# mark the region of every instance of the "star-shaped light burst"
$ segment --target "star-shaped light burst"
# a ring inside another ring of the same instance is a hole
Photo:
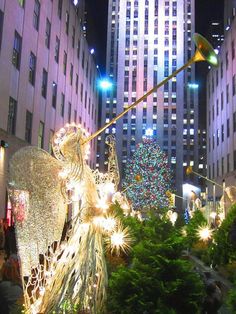
[[[206,225],[204,226],[199,226],[197,230],[197,234],[200,239],[204,241],[205,241],[209,240],[212,236],[213,230],[208,227],[210,226],[206,226]]]
[[[116,255],[120,255],[121,250],[122,251],[126,254],[127,254],[131,247],[130,246],[132,242],[132,237],[130,236],[129,229],[128,227],[124,228],[123,227],[121,224],[118,224],[116,229],[106,241],[108,247],[111,251],[111,253],[115,252]]]

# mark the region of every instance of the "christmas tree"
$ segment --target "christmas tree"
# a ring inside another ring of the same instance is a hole
[[[136,150],[131,159],[127,163],[125,171],[125,179],[123,185],[127,196],[131,201],[134,209],[145,210],[152,208],[163,208],[168,207],[169,203],[167,195],[171,185],[171,172],[168,166],[168,160],[166,155],[162,151],[159,146],[153,139],[145,138],[142,143],[141,143],[136,146]]]

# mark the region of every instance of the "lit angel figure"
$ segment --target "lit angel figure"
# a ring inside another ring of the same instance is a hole
[[[199,226],[197,230],[197,234],[200,240],[205,241],[207,241],[211,239],[213,232],[213,230],[208,227],[210,226]]]
[[[108,194],[116,191],[118,185],[117,172],[115,159],[114,138],[109,142],[112,147],[113,158],[110,158],[110,172],[104,175],[92,171],[86,161],[89,151],[89,143],[85,143],[88,136],[87,132],[78,125],[68,124],[56,133],[52,142],[55,159],[45,151],[36,147],[27,147],[20,150],[12,157],[10,164],[10,177],[9,190],[13,206],[13,212],[18,213],[21,207],[21,219],[16,220],[17,241],[21,263],[21,268],[24,285],[25,307],[29,313],[43,313],[56,312],[68,297],[74,305],[79,305],[82,309],[90,308],[92,314],[102,310],[106,295],[107,277],[106,265],[103,246],[103,234],[111,233],[116,227],[115,218],[106,216],[106,212],[109,206],[108,201]],[[60,242],[67,212],[67,204],[71,204],[72,210],[72,221],[64,242]],[[19,199],[23,192],[26,197],[23,202]],[[39,255],[43,256],[43,266],[39,262]],[[91,290],[90,282],[96,282],[96,286]],[[33,269],[37,269],[36,276]],[[99,272],[99,281],[96,279]]]
[[[167,215],[168,218],[174,227],[176,221],[178,217],[178,213],[176,212],[171,211],[173,210],[168,210]]]

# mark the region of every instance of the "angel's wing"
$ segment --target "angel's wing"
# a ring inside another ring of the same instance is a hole
[[[50,245],[55,241],[60,240],[66,216],[66,207],[61,190],[61,180],[59,176],[61,169],[61,163],[45,151],[36,147],[25,147],[16,152],[10,161],[9,170],[9,190],[11,197],[16,226],[16,233],[19,256],[20,256],[23,276],[29,276],[30,270],[38,264],[40,254],[44,254]]]

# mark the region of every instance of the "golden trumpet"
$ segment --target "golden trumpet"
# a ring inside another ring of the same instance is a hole
[[[132,104],[126,108],[126,109],[97,131],[91,135],[85,140],[83,144],[84,144],[90,141],[119,119],[131,109],[138,105],[141,102],[151,94],[180,72],[195,62],[203,61],[207,61],[209,63],[214,66],[218,66],[218,61],[216,53],[215,53],[213,48],[211,45],[202,35],[195,33],[193,37],[194,42],[197,49],[195,53],[191,59],[185,64],[170,75],[157,85],[155,86],[140,98],[137,100]]]
[[[188,166],[186,170],[186,174],[189,175],[192,173],[206,180],[207,181],[211,182],[213,184],[222,188],[223,188],[223,185],[221,185],[214,181],[210,179],[209,178],[202,175],[194,171],[193,170],[191,166]]]

